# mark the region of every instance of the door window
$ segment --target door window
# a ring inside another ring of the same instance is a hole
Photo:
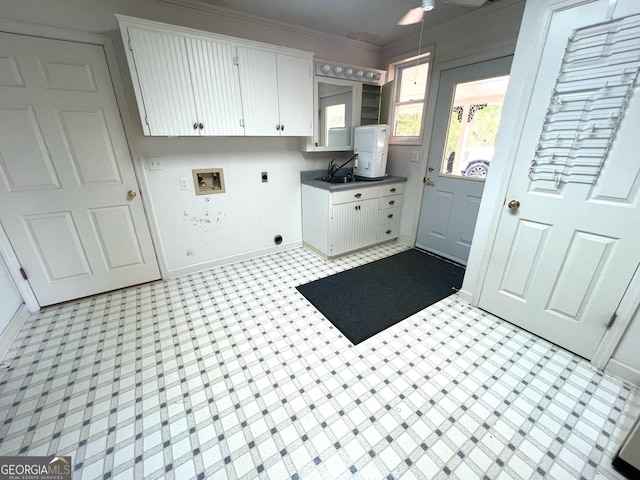
[[[443,158],[441,162],[440,174],[448,176],[484,180],[488,172],[493,155],[493,149],[499,126],[504,98],[508,82],[509,75],[455,84],[453,91],[453,97]]]

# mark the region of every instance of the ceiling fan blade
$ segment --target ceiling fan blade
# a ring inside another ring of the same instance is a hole
[[[414,8],[410,10],[398,21],[398,25],[409,25],[417,23],[421,21],[423,17],[424,12],[421,6]]]

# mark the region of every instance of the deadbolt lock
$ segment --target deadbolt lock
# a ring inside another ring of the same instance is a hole
[[[428,169],[429,172],[433,172],[434,170],[435,169],[431,166],[429,166]]]

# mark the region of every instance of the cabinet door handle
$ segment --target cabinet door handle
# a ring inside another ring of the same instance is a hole
[[[277,131],[280,131],[281,127],[280,125],[277,125],[276,128]]]
[[[198,124],[197,122],[193,124],[193,129],[196,130],[198,129]]]
[[[391,230],[387,230],[386,233],[387,234],[391,234],[392,231]]]
[[[357,193],[353,196],[356,198],[360,198],[362,194],[361,193]]]
[[[396,188],[391,188],[390,191],[392,193],[394,193],[396,190]]]
[[[203,123],[199,123],[198,127],[201,131],[204,127]]]
[[[393,214],[389,214],[386,216],[390,219],[393,218]]]
[[[392,200],[388,202],[389,205],[393,205],[396,203],[394,202],[396,201]]]
[[[280,128],[282,132],[284,129],[284,125],[281,125]]]

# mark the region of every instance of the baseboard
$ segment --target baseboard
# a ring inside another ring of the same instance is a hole
[[[214,268],[222,265],[226,265],[259,257],[275,253],[300,247],[302,246],[302,241],[296,241],[267,248],[253,251],[237,255],[229,256],[214,260],[178,268],[168,270],[168,279],[171,279]]]
[[[463,301],[467,303],[471,304],[473,297],[471,293],[467,291],[463,290],[459,290],[458,293],[458,298]]]
[[[621,362],[617,360],[612,358],[610,359],[605,368],[605,372],[610,374],[635,385],[640,387],[640,371]]]
[[[17,336],[20,330],[28,318],[30,314],[24,302],[18,309],[2,332],[0,334],[0,362],[4,361],[11,345]]]
[[[415,243],[412,239],[408,237],[403,235],[398,235],[397,240],[398,242],[411,248],[413,248],[415,244]]]

